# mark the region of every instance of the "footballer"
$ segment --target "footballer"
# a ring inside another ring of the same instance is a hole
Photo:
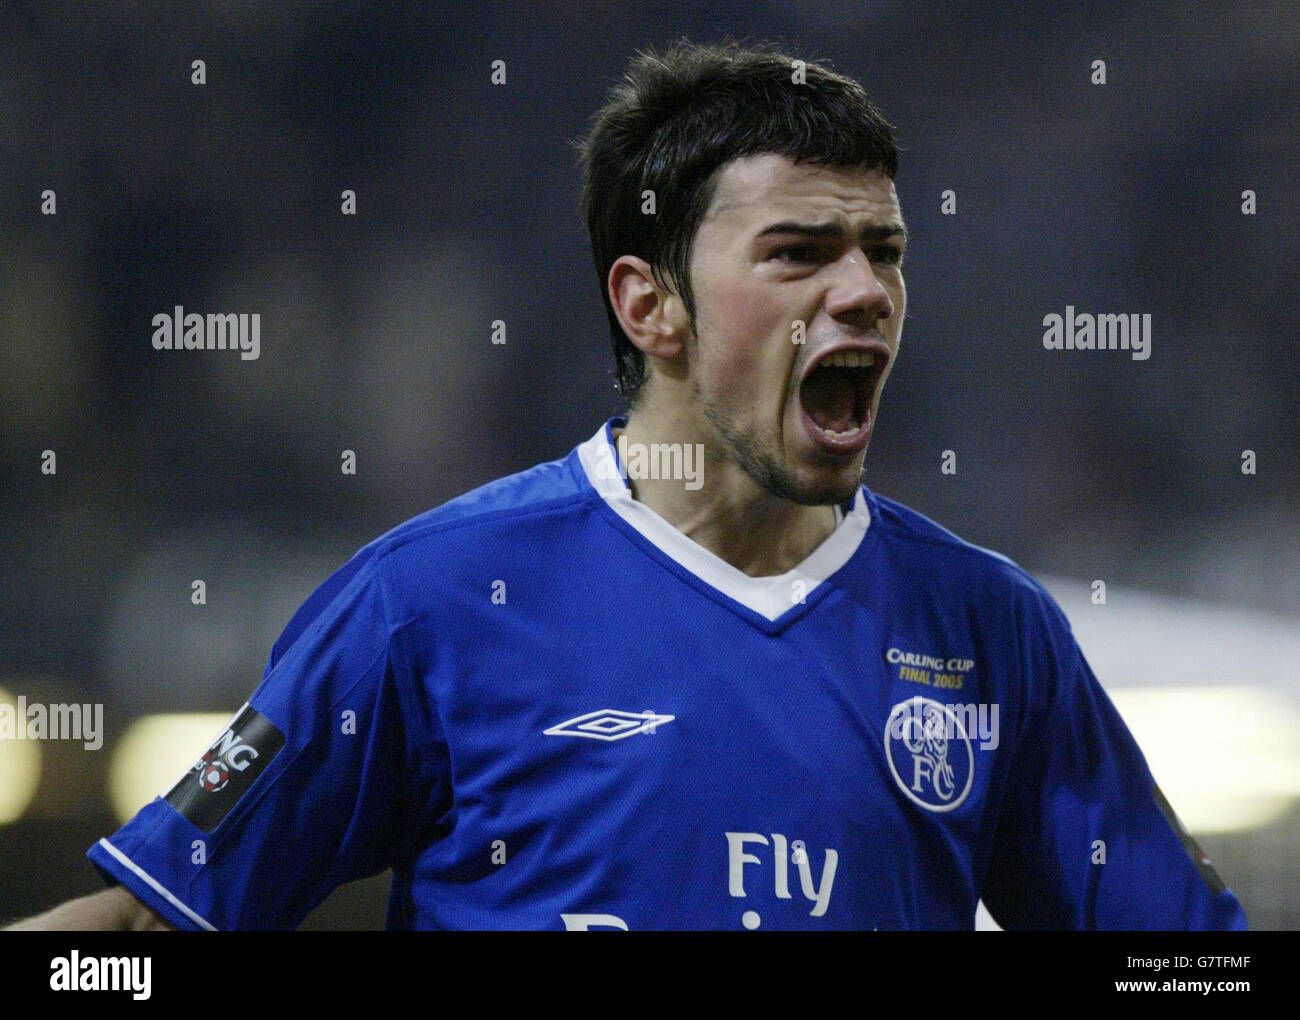
[[[862,485],[864,461],[905,324],[907,229],[894,184],[899,161],[892,128],[853,80],[762,46],[681,44],[634,59],[581,140],[585,211],[627,413],[605,422],[563,458],[496,481],[414,518],[363,548],[304,603],[274,646],[262,681],[226,729],[174,787],[88,851],[110,890],[68,903],[21,926],[70,928],[293,929],[338,885],[392,868],[389,929],[972,929],[979,899],[1006,929],[1245,929],[1245,913],[1165,802],[1138,747],[1088,666],[1059,607],[1024,570]]]

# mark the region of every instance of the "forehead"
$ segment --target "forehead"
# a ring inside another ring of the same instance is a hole
[[[882,171],[794,163],[784,156],[765,154],[735,160],[724,166],[719,175],[712,201],[703,222],[740,230],[763,227],[768,220],[794,218],[812,221],[840,220],[850,224],[901,221],[898,199],[892,180]]]

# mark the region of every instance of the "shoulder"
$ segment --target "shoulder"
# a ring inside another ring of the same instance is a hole
[[[579,514],[598,496],[586,483],[575,452],[565,457],[499,478],[405,521],[366,544],[331,575],[303,603],[283,631],[272,652],[273,663],[314,620],[331,615],[331,606],[347,607],[366,597],[384,606],[383,613],[405,614],[398,605],[435,586],[437,578],[450,576],[482,555],[482,549],[506,550],[545,530],[544,523]]]
[[[377,561],[399,567],[405,557],[418,556],[432,549],[445,554],[465,544],[482,540],[488,534],[526,527],[527,522],[573,514],[590,502],[596,493],[585,482],[575,454],[571,453],[564,458],[536,465],[526,470],[494,480],[404,522],[371,542],[360,554],[369,553]]]
[[[923,514],[899,502],[864,488],[872,519],[870,528],[879,529],[879,550],[900,581],[909,580],[952,595],[964,595],[982,600],[985,612],[1002,607],[1018,616],[1028,613],[1047,618],[1050,623],[1068,628],[1064,615],[1042,584],[1010,557],[966,540]]]

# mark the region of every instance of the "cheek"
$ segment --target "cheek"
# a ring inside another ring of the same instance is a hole
[[[907,301],[906,287],[903,278],[899,276],[893,297],[894,314],[892,316],[895,334],[901,334],[902,326],[905,316]]]
[[[763,384],[765,376],[782,372],[781,385],[785,384],[784,374],[789,368],[791,339],[790,324],[784,311],[776,307],[767,289],[735,284],[714,285],[710,290],[707,316],[700,316],[702,366],[718,385],[727,389],[755,391]]]

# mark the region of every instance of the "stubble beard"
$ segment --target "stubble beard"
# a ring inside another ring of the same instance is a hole
[[[804,506],[826,506],[843,504],[854,498],[863,482],[865,463],[851,482],[819,487],[801,485],[794,473],[785,466],[777,454],[754,433],[739,426],[701,392],[696,379],[693,383],[694,395],[702,407],[706,418],[715,428],[726,444],[730,457],[759,486],[779,498]],[[691,331],[688,346],[696,347],[691,352],[693,361],[697,354],[701,336],[697,310],[687,307]]]
[[[804,506],[822,506],[842,504],[854,498],[862,481],[861,470],[852,481],[822,486],[805,486],[756,435],[739,427],[711,403],[705,402],[703,408],[706,417],[725,441],[731,458],[756,484],[779,498]]]

